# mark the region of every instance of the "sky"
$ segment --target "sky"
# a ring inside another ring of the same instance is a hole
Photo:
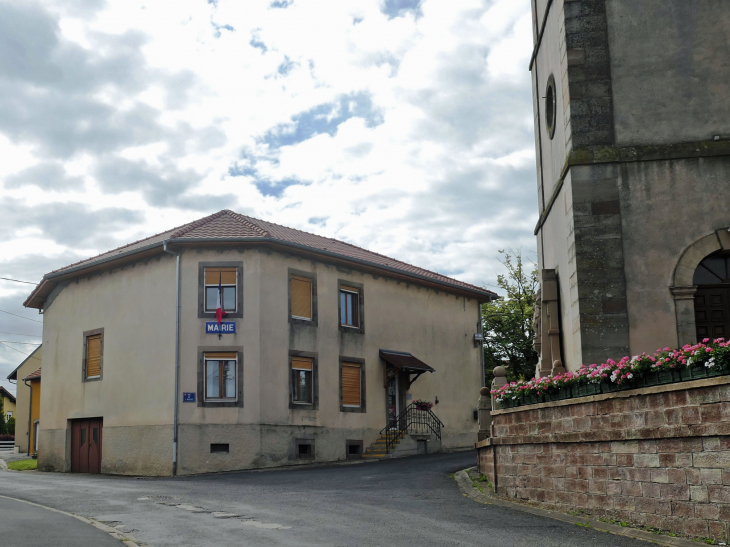
[[[532,49],[530,0],[0,0],[0,276],[35,283],[51,270],[224,209],[338,239],[480,286],[493,287],[501,268],[497,251],[510,247],[534,254],[537,201],[529,59]],[[33,285],[0,280],[0,384],[15,392],[5,378],[40,341],[43,315],[21,306]]]

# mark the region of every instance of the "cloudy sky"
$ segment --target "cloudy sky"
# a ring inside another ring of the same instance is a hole
[[[530,79],[527,67],[532,44],[529,0],[0,0],[0,276],[35,282],[52,269],[226,208],[348,242],[479,285],[492,285],[500,269],[496,251],[510,247],[533,251],[537,207]],[[0,280],[0,378],[5,379],[40,339],[42,316],[21,306],[32,286]]]

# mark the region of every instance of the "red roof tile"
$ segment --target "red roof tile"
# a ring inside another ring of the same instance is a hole
[[[489,295],[494,295],[492,291],[479,287],[369,251],[342,241],[317,235],[239,214],[229,210],[222,210],[212,215],[129,244],[119,248],[56,270],[47,275],[54,277],[71,269],[78,269],[111,259],[118,255],[133,253],[166,241],[184,242],[188,240],[204,239],[208,240],[245,238],[249,240],[257,239],[292,244],[318,251],[323,251],[343,258],[367,263],[372,266],[395,270],[404,274],[428,279],[454,287]]]
[[[40,367],[32,373],[22,379],[24,380],[29,380],[42,377],[41,376],[41,368],[43,367]]]

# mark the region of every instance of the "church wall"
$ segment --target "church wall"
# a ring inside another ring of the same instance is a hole
[[[630,329],[630,349],[632,354],[654,351],[659,347],[678,345],[676,316],[673,296],[669,290],[674,270],[683,251],[697,240],[730,224],[730,158],[718,157],[667,161],[624,163],[618,168],[628,309]]]
[[[730,12],[720,0],[605,0],[609,23],[608,28],[616,140],[617,145],[652,144],[712,140],[715,135],[730,137],[730,119],[727,102],[730,95]]]

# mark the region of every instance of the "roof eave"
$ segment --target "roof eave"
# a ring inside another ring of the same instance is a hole
[[[123,262],[136,255],[158,248],[162,249],[167,244],[187,245],[204,243],[209,244],[242,243],[269,244],[295,249],[301,252],[324,256],[334,260],[350,263],[385,272],[404,278],[417,280],[424,284],[433,285],[475,298],[480,302],[487,302],[497,298],[497,294],[487,290],[476,290],[429,277],[364,260],[345,256],[340,254],[270,237],[233,237],[229,238],[172,238],[102,259],[89,264],[83,264],[56,272],[46,274],[43,279],[26,299],[23,305],[29,308],[42,309],[45,299],[61,279],[72,277],[84,271],[99,269],[104,266],[117,261]]]
[[[428,284],[435,284],[462,293],[467,293],[484,303],[497,298],[497,294],[487,290],[475,290],[471,288],[444,282],[440,280],[391,267],[355,258],[345,256],[340,254],[274,238],[250,237],[252,238],[183,238],[166,240],[168,244],[200,243],[265,243],[292,248],[304,252],[325,256],[329,258],[345,262],[352,263],[387,272],[403,277],[417,279]]]

